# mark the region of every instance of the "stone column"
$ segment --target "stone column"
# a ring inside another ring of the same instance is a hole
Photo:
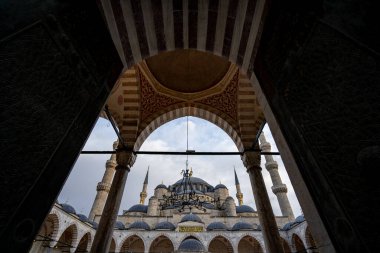
[[[125,185],[130,168],[134,163],[135,159],[135,155],[130,151],[122,150],[118,149],[116,154],[116,158],[117,162],[116,171],[110,190],[95,236],[94,241],[91,248],[91,253],[108,252],[110,245],[114,228],[115,223],[117,218],[117,214],[119,209]]]
[[[262,229],[266,252],[271,253],[284,253],[280,238],[279,232],[270,202],[261,171],[260,162],[260,154],[255,152],[250,152],[244,154],[242,158],[244,164],[247,169],[250,179],[258,214],[259,219]]]
[[[273,159],[272,155],[265,155],[265,159],[266,161],[265,166],[270,174],[273,185],[271,188],[273,192],[276,196],[278,200],[282,215],[287,216],[290,220],[294,220],[294,215],[289,201],[287,197],[287,185],[283,184],[278,170],[278,166],[277,162]],[[266,141],[263,131],[259,138],[260,142],[260,147],[262,151],[267,152],[271,152],[271,144]]]
[[[97,194],[94,201],[90,212],[88,217],[93,222],[96,215],[101,215],[111,186],[112,180],[114,176],[116,164],[116,154],[112,154],[109,160],[107,160],[106,165],[106,169],[101,182],[98,183],[97,188]],[[115,150],[118,144],[118,140],[113,143],[113,149]]]

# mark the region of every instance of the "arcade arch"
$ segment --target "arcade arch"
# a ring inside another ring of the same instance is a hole
[[[229,240],[224,237],[219,235],[212,239],[212,240],[209,244],[208,251],[212,253],[233,253],[233,248]]]
[[[245,236],[239,241],[238,246],[238,252],[241,253],[263,253],[263,250],[259,242],[253,237],[248,235],[246,236]]]
[[[297,234],[293,234],[292,237],[292,243],[296,251],[296,252],[301,253],[305,253],[307,252],[304,244],[301,239]]]
[[[77,236],[78,230],[75,224],[72,224],[66,228],[59,238],[55,246],[55,248],[56,248],[62,252],[67,252],[71,250],[77,239]]]
[[[88,251],[91,244],[92,243],[91,236],[90,232],[88,232],[84,235],[83,235],[79,242],[79,243],[75,251],[77,253],[82,252],[86,252]]]
[[[171,240],[167,237],[163,235],[161,235],[154,239],[150,246],[149,252],[154,253],[169,253],[174,252],[174,246]]]
[[[136,235],[132,235],[125,239],[121,247],[120,252],[121,253],[128,253],[132,252],[137,253],[143,253],[145,250],[145,246],[143,241],[140,237]]]

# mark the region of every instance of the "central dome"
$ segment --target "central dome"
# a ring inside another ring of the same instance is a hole
[[[185,93],[193,93],[205,90],[217,84],[226,74],[230,66],[230,62],[220,57],[214,55],[210,53],[197,51],[197,50],[188,49],[186,50],[176,50],[159,54],[146,60],[146,63],[150,71],[160,84],[172,90]]]
[[[196,177],[190,177],[190,182],[194,184],[203,184],[211,186],[211,185],[207,183],[207,182],[200,178]],[[183,179],[178,180],[175,184],[172,184],[174,185],[172,186],[177,185],[182,183]]]

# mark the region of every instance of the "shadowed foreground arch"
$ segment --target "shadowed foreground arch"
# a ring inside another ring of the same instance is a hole
[[[265,109],[267,121],[279,126],[276,139],[283,143],[279,149],[288,159],[290,167],[303,169],[288,174],[292,182],[301,182],[295,188],[306,218],[312,217],[310,227],[317,243],[327,250],[333,251],[332,242],[339,252],[375,252],[378,248],[378,220],[363,219],[363,213],[373,218],[379,213],[376,179],[366,171],[379,165],[379,102],[377,88],[379,82],[378,57],[380,44],[373,36],[377,31],[376,21],[377,14],[374,1],[338,1],[334,6],[325,1],[314,1],[310,4],[288,4],[281,1],[234,1],[224,5],[211,4],[205,5],[198,1],[189,1],[187,6],[178,1],[144,1],[140,6],[138,1],[131,1],[132,9],[125,5],[126,1],[82,1],[61,3],[48,1],[33,2],[32,6],[5,0],[0,32],[2,44],[1,55],[7,55],[1,63],[1,80],[8,84],[3,86],[1,100],[3,118],[0,122],[3,144],[1,153],[10,154],[2,157],[1,202],[0,232],[3,240],[3,251],[26,253],[64,183],[122,68],[128,68],[149,56],[176,48],[195,48],[221,55],[242,67],[252,81],[261,98],[260,103]],[[184,23],[184,11],[189,10],[195,15]],[[125,16],[133,29],[127,30]],[[33,212],[28,212],[31,206],[39,207]],[[352,198],[359,207],[352,206]]]

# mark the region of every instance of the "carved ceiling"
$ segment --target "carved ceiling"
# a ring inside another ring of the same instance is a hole
[[[120,131],[128,145],[138,149],[151,132],[163,124],[173,119],[189,115],[203,118],[221,127],[234,140],[240,151],[251,147],[260,126],[264,119],[262,111],[257,103],[255,94],[248,78],[242,74],[237,66],[226,61],[221,58],[204,53],[192,53],[191,63],[204,62],[215,63],[215,68],[208,68],[209,73],[207,77],[199,77],[197,67],[193,67],[191,71],[180,73],[165,80],[165,85],[158,78],[171,75],[172,72],[176,72],[176,67],[171,64],[174,57],[178,63],[180,57],[184,57],[184,62],[189,61],[189,50],[178,50],[169,57],[165,54],[156,56],[159,58],[152,57],[149,61],[143,61],[125,72],[119,79],[112,92],[107,103],[113,116],[119,127]],[[186,90],[191,92],[185,92],[181,91],[187,81]],[[160,70],[157,66],[158,62],[162,63]],[[201,68],[207,68],[207,64],[202,64]],[[198,84],[193,86],[187,85],[194,82]],[[182,55],[177,51],[183,51]],[[174,82],[178,79],[178,85]],[[171,65],[172,69],[168,70]]]

